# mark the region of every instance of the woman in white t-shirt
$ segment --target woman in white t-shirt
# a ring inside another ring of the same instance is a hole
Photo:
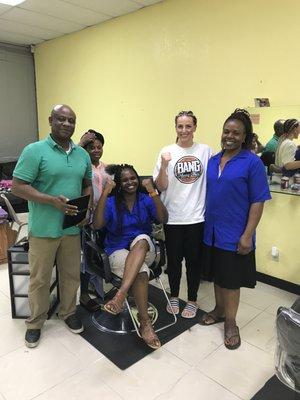
[[[289,176],[296,172],[300,167],[300,160],[296,159],[297,146],[293,139],[298,139],[300,132],[300,122],[296,119],[287,119],[285,122],[283,127],[284,131],[283,135],[280,137],[277,149],[275,155],[275,166],[282,169],[283,174]]]
[[[207,164],[212,152],[207,145],[194,143],[194,135],[197,125],[197,119],[192,111],[182,111],[175,118],[175,127],[177,135],[176,143],[164,147],[160,152],[153,176],[157,187],[161,192],[161,199],[168,211],[169,215],[168,223],[164,226],[168,264],[167,271],[171,293],[170,301],[172,306],[172,310],[167,306],[167,312],[179,313],[179,293],[183,259],[185,259],[188,291],[188,301],[181,314],[185,318],[195,318],[197,311],[197,294],[200,282],[201,266],[201,246],[203,233],[206,187],[206,174]]]

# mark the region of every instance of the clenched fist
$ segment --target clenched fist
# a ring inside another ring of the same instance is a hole
[[[116,183],[112,180],[111,179],[107,179],[107,180],[104,187],[103,192],[107,195],[109,195],[116,186]]]
[[[144,179],[143,178],[142,185],[145,189],[146,189],[148,193],[151,193],[155,191],[155,190],[152,179],[148,178]]]
[[[161,161],[163,166],[167,167],[172,158],[171,154],[168,152],[166,152],[161,154]]]

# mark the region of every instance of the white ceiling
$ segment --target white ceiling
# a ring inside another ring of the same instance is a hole
[[[163,0],[27,0],[17,6],[11,6],[0,4],[0,42],[11,43],[21,45],[28,45],[35,44],[86,28],[86,27],[98,24],[109,19],[135,11],[149,5],[159,2]]]

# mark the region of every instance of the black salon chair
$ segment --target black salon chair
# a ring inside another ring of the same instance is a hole
[[[102,278],[105,282],[111,284],[114,290],[113,293],[121,286],[122,279],[111,272],[109,259],[103,248],[105,232],[98,231],[94,231],[90,228],[86,227],[83,233],[86,237],[85,255],[89,270]],[[133,299],[129,295],[125,301],[125,306],[123,311],[117,315],[113,315],[104,311],[96,312],[92,315],[92,321],[95,327],[101,331],[120,334],[125,334],[135,331],[139,337],[140,337],[136,315],[137,313]],[[171,309],[172,309],[170,302],[160,276],[162,272],[162,268],[165,264],[165,248],[163,240],[154,240],[154,244],[156,249],[156,259],[150,267],[150,274],[149,281],[156,279],[158,283]],[[154,304],[148,303],[148,312],[153,325],[158,316],[157,310]],[[171,316],[171,321],[154,330],[158,332],[173,325],[177,322],[177,318],[174,312]]]
[[[277,332],[276,367],[276,374],[280,381],[290,388],[299,393],[300,393],[300,297],[292,306],[291,308],[282,307],[278,309],[276,322]]]
[[[275,163],[275,154],[274,152],[266,151],[268,152],[263,152],[260,158],[265,166],[269,167],[270,165]]]
[[[263,152],[261,156],[260,157],[264,165],[267,167],[268,171],[268,175],[270,175],[270,173],[275,172],[270,169],[270,166],[275,164],[275,154],[274,152],[266,151],[268,152]]]

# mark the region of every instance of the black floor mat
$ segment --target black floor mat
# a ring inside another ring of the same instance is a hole
[[[103,332],[96,329],[92,322],[91,315],[82,307],[78,306],[78,315],[82,320],[86,330],[80,335],[117,366],[123,370],[140,360],[154,350],[150,348],[138,337],[135,332],[123,335]],[[157,333],[163,345],[194,325],[199,322],[204,312],[199,309],[197,315],[194,319],[184,319],[179,314],[177,324]],[[166,300],[163,291],[149,284],[149,301],[158,309],[158,318],[154,326],[156,330],[163,325],[171,322],[172,318],[165,310],[166,304]],[[186,303],[180,300],[180,309],[182,309]]]
[[[263,387],[255,395],[251,400],[300,400],[300,394],[290,389],[282,383],[278,379],[275,375],[269,379]]]

